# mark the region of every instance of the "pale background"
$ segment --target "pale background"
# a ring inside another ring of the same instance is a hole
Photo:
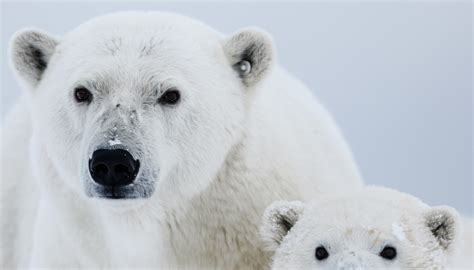
[[[6,63],[8,40],[15,31],[27,26],[35,26],[60,35],[87,19],[106,12],[122,10],[167,10],[186,14],[201,20],[225,33],[231,33],[244,26],[256,26],[266,29],[274,36],[278,49],[280,63],[308,85],[333,114],[350,144],[367,183],[387,186],[411,193],[431,204],[448,204],[467,214],[473,214],[472,105],[472,2],[401,2],[382,3],[351,2],[288,3],[176,3],[103,3],[2,3],[1,24],[1,77],[2,119],[21,91]]]

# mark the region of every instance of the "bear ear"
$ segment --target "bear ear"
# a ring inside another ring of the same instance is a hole
[[[12,39],[10,47],[10,54],[12,65],[18,76],[30,87],[35,87],[41,79],[45,71],[58,43],[56,39],[44,31],[32,29],[25,29],[16,33]]]
[[[304,209],[304,204],[299,201],[276,201],[271,204],[264,212],[262,225],[260,229],[260,233],[263,241],[266,247],[269,251],[275,251],[282,242],[285,237],[298,220]]]
[[[230,61],[232,66],[242,80],[245,86],[250,87],[262,80],[272,67],[275,58],[274,53],[273,41],[269,34],[263,31],[249,28],[238,32],[225,41],[224,49]]]
[[[428,228],[436,240],[443,249],[449,252],[452,250],[456,243],[459,239],[461,228],[459,215],[456,210],[450,207],[446,206],[437,206],[439,207],[434,207],[427,211],[424,215],[424,220],[425,224]]]

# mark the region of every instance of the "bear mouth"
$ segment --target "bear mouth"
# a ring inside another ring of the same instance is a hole
[[[136,198],[134,195],[130,196],[129,193],[123,191],[122,188],[118,187],[109,187],[104,189],[108,189],[101,192],[101,197],[107,199],[127,199]]]
[[[127,186],[118,186],[120,187],[106,186],[95,185],[88,193],[89,197],[93,197],[102,199],[113,200],[141,199],[145,198],[149,198],[152,194],[154,190],[153,185],[145,185],[138,183],[134,183],[136,184],[131,184]]]

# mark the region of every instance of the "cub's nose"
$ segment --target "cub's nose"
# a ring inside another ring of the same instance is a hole
[[[132,155],[128,151],[121,149],[99,149],[93,152],[92,158],[89,161],[89,170],[92,177],[95,182],[103,186],[115,187],[124,186],[132,183],[135,179],[138,173],[140,164],[139,165],[139,160],[134,160]]]

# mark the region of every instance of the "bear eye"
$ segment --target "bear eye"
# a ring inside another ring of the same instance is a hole
[[[397,252],[395,248],[390,246],[385,246],[381,252],[378,254],[383,258],[388,260],[392,260],[396,258],[397,254]]]
[[[324,246],[320,246],[316,248],[315,252],[315,256],[317,260],[324,260],[328,258],[329,257],[329,253],[328,252]]]
[[[162,104],[167,104],[171,105],[176,104],[179,100],[180,98],[180,94],[178,90],[172,89],[173,90],[168,90],[159,98],[158,102]]]
[[[77,87],[74,91],[74,95],[75,99],[78,103],[89,102],[92,100],[92,94],[87,88],[80,86],[82,87]]]

